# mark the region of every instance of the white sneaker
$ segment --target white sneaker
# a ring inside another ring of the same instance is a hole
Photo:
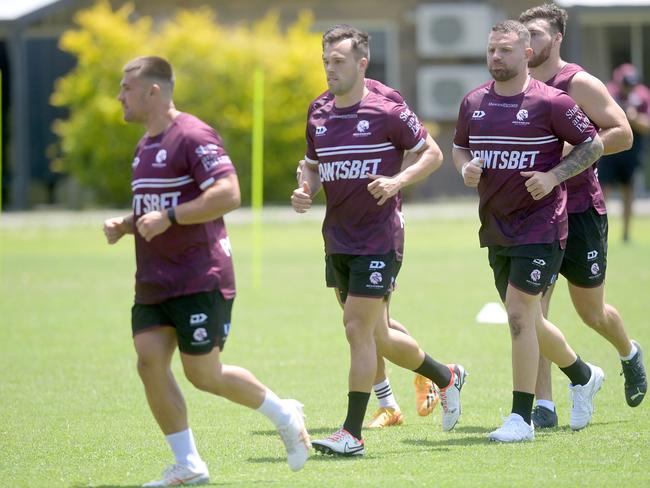
[[[209,473],[206,465],[204,463],[202,468],[198,471],[193,470],[185,466],[177,464],[174,464],[165,469],[162,476],[162,479],[152,481],[141,486],[144,487],[162,487],[188,485],[203,485],[209,483]]]
[[[574,430],[579,430],[587,426],[591,419],[594,411],[593,399],[601,387],[605,377],[603,370],[599,367],[586,362],[591,370],[591,376],[588,383],[584,385],[573,385],[569,384],[569,390],[573,405],[570,414],[570,428]]]
[[[505,420],[502,426],[488,435],[489,441],[502,442],[515,442],[530,441],[534,439],[534,428],[532,424],[527,424],[519,414],[511,413]]]
[[[442,431],[449,431],[454,428],[461,414],[460,392],[468,374],[461,365],[448,365],[452,371],[453,377],[450,385],[439,390],[440,394],[440,402],[442,406]]]
[[[345,429],[341,428],[326,439],[317,440],[312,442],[314,449],[325,454],[329,454],[347,456],[360,456],[365,454],[364,441],[356,438]]]
[[[295,399],[282,400],[287,404],[292,411],[291,421],[285,426],[278,427],[278,431],[286,448],[288,464],[293,471],[298,471],[303,467],[309,456],[309,449],[311,445],[309,435],[305,427],[303,409],[303,405]]]

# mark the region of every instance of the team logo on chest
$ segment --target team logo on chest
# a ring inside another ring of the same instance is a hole
[[[369,131],[369,122],[366,120],[359,120],[356,125],[356,132],[352,134],[354,135],[352,136],[359,137],[363,137],[371,135]]]
[[[528,110],[524,109],[520,109],[517,113],[516,116],[516,120],[513,120],[512,124],[519,125],[528,125],[531,123],[527,121],[529,114]]]
[[[152,164],[153,167],[166,167],[167,151],[164,149],[160,149],[156,154],[155,159],[155,163]]]

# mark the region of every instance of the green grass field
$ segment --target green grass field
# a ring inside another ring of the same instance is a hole
[[[614,348],[584,326],[572,310],[563,280],[555,291],[551,317],[582,357],[603,367],[607,376],[591,427],[575,434],[568,427],[569,403],[565,376],[555,368],[554,383],[561,427],[548,432],[537,432],[535,442],[519,445],[493,445],[485,438],[509,412],[511,397],[510,339],[506,325],[478,325],[473,318],[484,303],[498,300],[484,250],[478,247],[476,218],[414,220],[408,223],[406,258],[392,303],[392,315],[406,325],[425,350],[441,361],[462,363],[471,374],[462,395],[463,416],[452,433],[441,433],[439,409],[425,419],[415,415],[411,373],[389,365],[392,386],[406,416],[406,425],[381,431],[365,431],[367,455],[362,459],[338,459],[313,455],[303,471],[293,474],[286,465],[283,448],[267,420],[254,412],[193,389],[181,375],[177,356],[174,369],[185,394],[198,447],[210,468],[214,486],[292,486],[329,487],[388,486],[650,486],[650,399],[634,410],[625,404],[620,366]],[[57,229],[0,227],[0,308],[0,485],[10,487],[131,487],[153,479],[173,458],[148,409],[137,373],[129,326],[135,262],[130,238],[111,248],[104,243],[100,221],[93,227],[83,225]],[[342,423],[346,409],[348,349],[333,292],[324,288],[322,246],[318,223],[292,216],[287,223],[266,224],[264,231],[262,287],[251,288],[251,228],[237,222],[229,226],[235,253],[239,292],[235,305],[232,331],[223,355],[224,361],[247,367],[282,397],[295,397],[304,403],[312,437],[326,436]],[[637,218],[631,245],[620,244],[620,222],[611,220],[607,298],[622,312],[630,334],[650,351],[650,219]]]

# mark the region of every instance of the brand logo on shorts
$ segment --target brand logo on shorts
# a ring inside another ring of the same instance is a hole
[[[385,262],[381,261],[371,261],[369,266],[369,270],[382,269],[386,267],[386,266]]]
[[[151,166],[158,167],[162,167],[166,166],[167,152],[165,149],[160,149],[157,153],[155,157],[155,161],[157,161]]]
[[[320,126],[316,127],[315,135],[317,136],[321,136],[325,134],[327,130],[325,126]]]
[[[531,272],[530,276],[531,280],[536,283],[538,283],[541,278],[541,272],[539,269],[535,269]]]
[[[204,313],[199,313],[197,314],[192,314],[190,317],[190,325],[198,325],[206,323],[208,319],[208,316]]]
[[[597,258],[598,254],[597,250],[587,251],[587,260],[594,260]]]
[[[207,330],[205,328],[201,327],[199,328],[198,328],[194,331],[193,336],[194,340],[198,342],[203,342],[208,336]]]
[[[228,336],[229,332],[230,332],[231,324],[232,323],[228,322],[224,324],[223,329],[224,332],[223,332],[225,336]]]
[[[600,273],[600,269],[598,264],[597,263],[593,263],[591,267],[591,272],[594,276],[599,274]]]
[[[535,259],[532,261],[535,265],[543,267],[546,266],[546,262],[542,259]]]
[[[472,119],[474,120],[478,120],[483,118],[486,114],[484,111],[480,110],[477,110],[473,112]]]
[[[370,275],[369,280],[372,284],[377,285],[382,282],[383,279],[381,273],[377,272],[374,272]]]

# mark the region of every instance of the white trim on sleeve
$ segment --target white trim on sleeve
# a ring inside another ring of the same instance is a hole
[[[417,144],[412,148],[407,150],[407,152],[416,152],[424,145],[425,141],[424,137],[423,139],[422,137]]]
[[[305,160],[308,164],[312,165],[316,165],[320,162],[318,160],[314,160],[305,155]]]

